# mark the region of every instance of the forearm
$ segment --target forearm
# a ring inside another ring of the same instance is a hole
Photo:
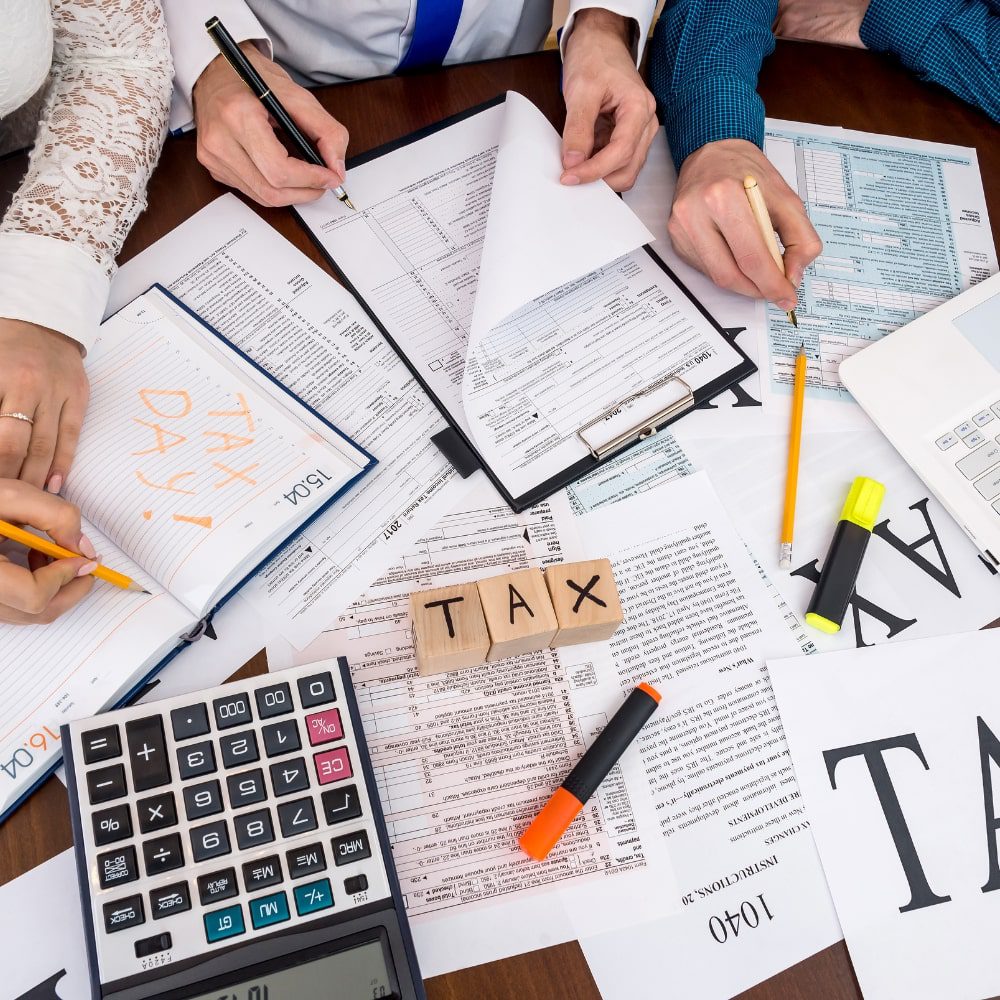
[[[50,326],[53,315],[62,326],[54,327],[86,345],[91,335],[75,327],[94,328],[101,314],[95,310],[114,268],[114,261],[133,222],[145,206],[145,188],[164,140],[171,70],[163,18],[156,0],[107,1],[87,8],[62,0],[53,6],[55,44],[51,79],[27,172],[0,227],[0,288],[15,285],[18,318]],[[43,303],[54,296],[44,290],[62,285],[76,296],[73,302]],[[22,263],[29,256],[37,262],[26,275]],[[38,314],[25,315],[32,300],[38,300]]]
[[[861,39],[869,49],[896,54],[906,66],[923,79],[942,85],[966,101],[981,108],[995,120],[1000,121],[1000,2],[996,0],[872,0],[860,28]]]
[[[762,60],[775,48],[771,27],[777,11],[777,0],[669,0],[658,22],[650,47],[650,82],[678,170],[689,154],[709,142],[729,138],[742,138],[762,146],[764,130],[764,107],[755,89]]]

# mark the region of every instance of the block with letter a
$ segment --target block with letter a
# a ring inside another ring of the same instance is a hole
[[[607,558],[554,565],[545,568],[545,579],[558,624],[558,632],[550,644],[555,647],[609,639],[623,622],[623,613],[610,562]]]
[[[486,660],[490,661],[548,648],[558,630],[558,625],[541,569],[533,568],[478,581],[478,588],[491,643]]]
[[[423,676],[483,663],[490,649],[490,639],[477,585],[472,583],[411,593],[410,608],[418,671]]]

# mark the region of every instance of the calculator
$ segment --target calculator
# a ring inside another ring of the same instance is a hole
[[[208,691],[114,711],[62,727],[77,865],[86,931],[92,998],[123,1000],[305,1000],[426,1000],[346,660],[341,658],[226,684]]]

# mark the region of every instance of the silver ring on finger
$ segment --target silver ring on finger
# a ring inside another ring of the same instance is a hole
[[[0,419],[5,418],[15,419],[33,425],[34,423],[34,419],[26,414],[16,411],[12,411],[8,412],[0,412]]]

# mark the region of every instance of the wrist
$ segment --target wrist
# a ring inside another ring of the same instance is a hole
[[[198,77],[192,89],[192,102],[196,100],[204,85],[210,88],[220,79],[224,82],[236,73],[229,64],[227,59],[220,53],[211,60]],[[239,47],[251,62],[260,69],[257,57],[261,55],[260,50],[254,42],[249,40],[239,43]]]
[[[567,46],[577,37],[599,37],[618,41],[628,49],[631,45],[635,22],[603,8],[593,7],[579,11],[574,17],[572,30]]]

